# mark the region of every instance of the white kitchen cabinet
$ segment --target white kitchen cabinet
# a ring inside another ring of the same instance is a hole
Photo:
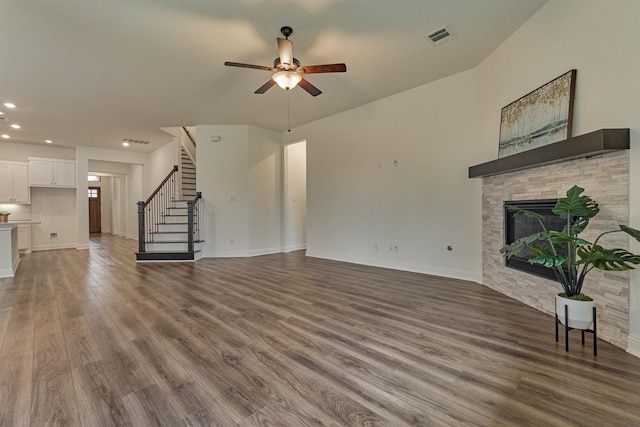
[[[40,158],[29,157],[30,182],[31,187],[57,187],[76,188],[76,166],[75,161]]]
[[[31,252],[30,233],[30,225],[26,224],[24,225],[18,225],[18,250],[26,252]]]
[[[0,165],[0,203],[25,204],[30,204],[30,194],[28,182],[28,166],[26,163],[12,162],[2,162]]]

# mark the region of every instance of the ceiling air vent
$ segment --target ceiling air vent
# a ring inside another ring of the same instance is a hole
[[[449,39],[451,35],[450,31],[445,27],[443,27],[439,29],[434,31],[427,35],[428,38],[435,44],[439,44]]]
[[[122,139],[122,141],[123,143],[138,144],[146,145],[150,143],[150,141],[147,141],[135,139],[125,138],[127,139]]]

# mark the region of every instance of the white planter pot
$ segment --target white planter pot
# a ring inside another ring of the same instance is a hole
[[[556,295],[556,313],[561,323],[571,328],[585,330],[589,328],[593,322],[593,308],[595,305],[595,301],[582,301],[565,298],[558,295]],[[568,305],[568,315],[569,319],[567,324],[565,320],[565,305]]]

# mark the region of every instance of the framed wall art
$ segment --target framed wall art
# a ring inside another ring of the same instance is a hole
[[[499,147],[498,157],[501,158],[570,138],[572,134],[572,125],[576,75],[576,69],[569,71],[508,105],[502,108],[501,115]]]

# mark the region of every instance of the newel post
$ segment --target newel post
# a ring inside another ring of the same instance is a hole
[[[187,201],[187,217],[188,225],[187,223],[188,243],[188,252],[193,253],[194,251],[194,202],[190,200],[191,201]]]
[[[145,219],[144,214],[145,202],[141,201],[137,201],[138,211],[138,234],[139,252],[145,252]]]

